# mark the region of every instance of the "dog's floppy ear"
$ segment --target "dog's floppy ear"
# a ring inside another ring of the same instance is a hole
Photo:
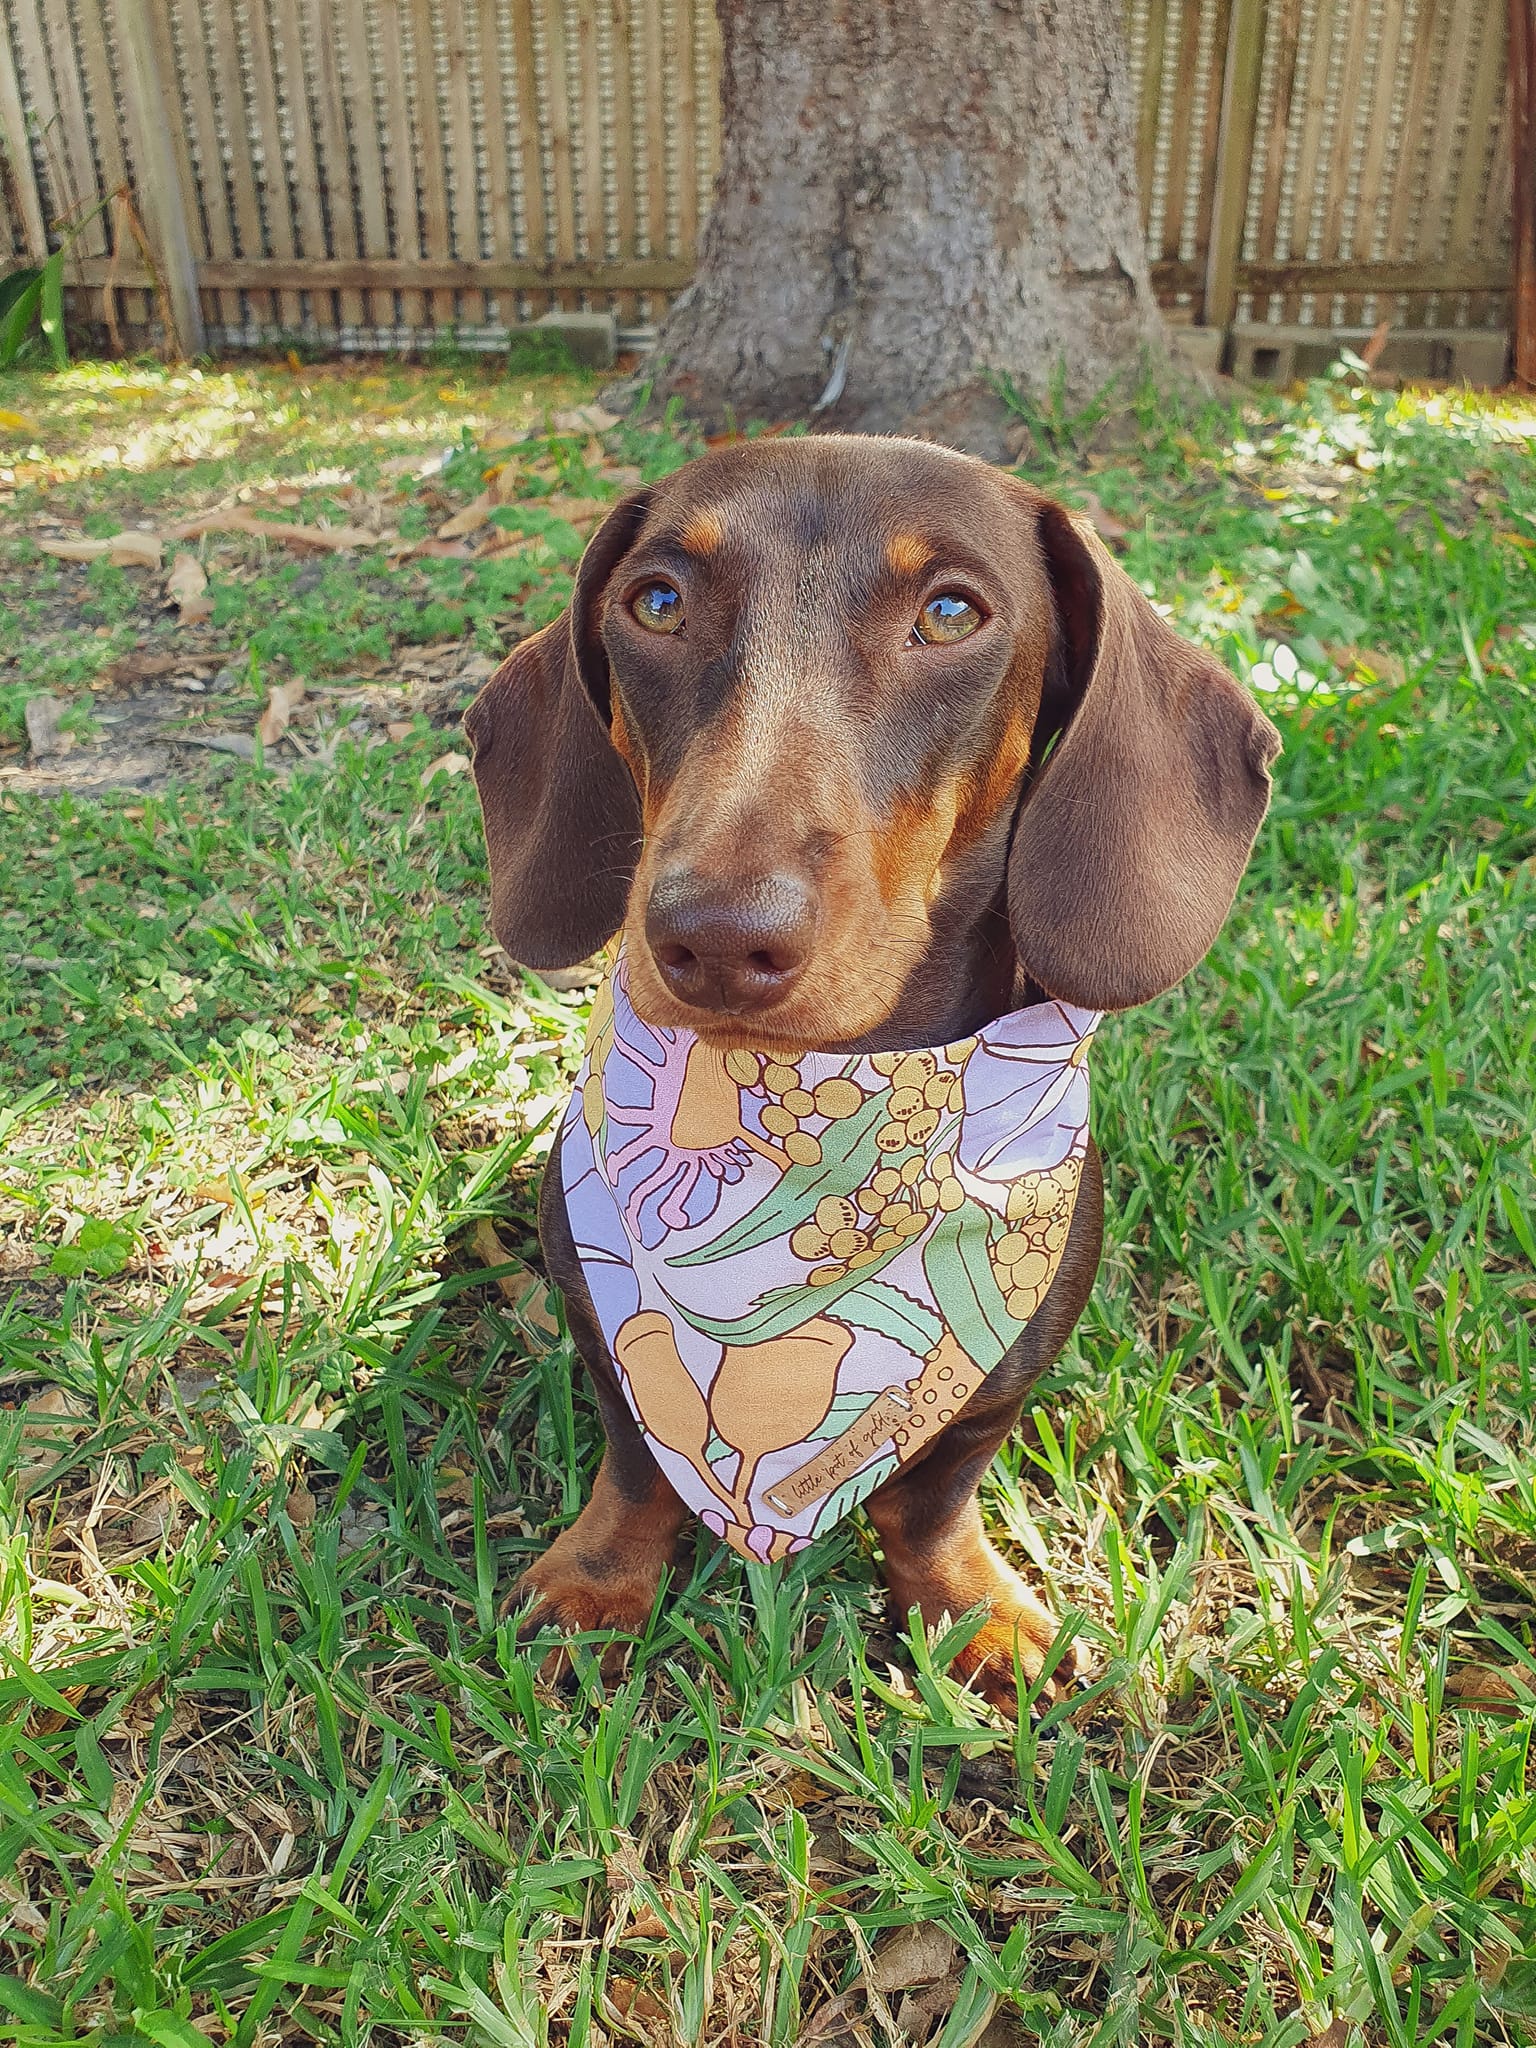
[[[486,684],[465,715],[489,853],[492,928],[509,956],[534,969],[565,967],[584,959],[613,936],[622,922],[641,839],[640,807],[634,781],[610,738],[609,672],[597,616],[609,575],[634,538],[649,495],[641,491],[617,503],[583,553],[570,608],[557,621],[517,646]]]
[[[1205,955],[1227,915],[1270,795],[1269,765],[1279,750],[1279,736],[1236,681],[1208,654],[1177,637],[1094,535],[1044,498],[1037,505],[1039,537],[1053,589],[1057,632],[1037,730],[1036,769],[1018,812],[1009,857],[1009,919],[1022,968],[1051,995],[1090,1008],[1116,1010],[1143,1003],[1180,980]]]

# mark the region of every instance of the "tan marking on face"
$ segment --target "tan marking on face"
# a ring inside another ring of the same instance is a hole
[[[1015,791],[1029,759],[1034,719],[1022,706],[1014,711],[990,760],[964,781],[960,791],[952,842],[947,851],[957,851],[979,838]]]
[[[891,569],[898,575],[917,575],[929,561],[931,551],[927,543],[918,536],[910,533],[898,532],[889,539],[886,546],[886,558]]]
[[[898,800],[890,816],[873,835],[873,860],[875,879],[883,902],[893,911],[925,913],[937,890],[938,869],[953,835],[960,798],[959,786],[952,785],[942,790],[909,795]]]
[[[718,512],[708,509],[703,509],[692,514],[681,530],[678,538],[682,548],[691,555],[708,556],[722,546],[725,536],[724,522]]]

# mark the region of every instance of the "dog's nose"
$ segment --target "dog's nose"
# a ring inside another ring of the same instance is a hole
[[[817,923],[817,908],[809,885],[792,874],[777,871],[728,888],[684,866],[663,870],[652,887],[646,911],[646,936],[661,977],[672,993],[691,1006],[737,1014],[767,1008],[783,998],[799,978],[811,954]]]

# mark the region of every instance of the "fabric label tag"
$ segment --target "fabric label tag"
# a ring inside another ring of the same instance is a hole
[[[874,1452],[883,1447],[911,1415],[911,1402],[888,1394],[879,1394],[862,1416],[814,1458],[766,1492],[765,1497],[787,1515],[794,1515],[816,1502],[860,1468]]]

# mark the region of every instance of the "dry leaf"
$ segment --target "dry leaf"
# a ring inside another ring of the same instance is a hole
[[[422,788],[426,787],[440,774],[454,776],[462,773],[470,767],[469,757],[457,751],[449,751],[433,760],[422,773]]]
[[[388,722],[385,729],[388,737],[391,741],[399,742],[409,737],[413,729],[413,722],[405,719]]]
[[[49,1922],[30,1900],[7,1885],[0,1887],[0,1903],[4,1904],[12,1924],[28,1937],[41,1941],[47,1937]],[[0,421],[7,417],[0,413]]]
[[[207,595],[207,577],[196,556],[185,551],[175,554],[166,583],[167,596],[179,607],[181,624],[195,623],[213,615],[213,602]]]
[[[163,544],[159,535],[141,530],[129,530],[110,538],[98,539],[39,540],[38,545],[43,553],[62,560],[88,563],[105,558],[114,566],[159,568],[163,558]]]
[[[525,1268],[521,1271],[499,1276],[497,1284],[505,1299],[522,1314],[527,1325],[551,1335],[558,1335],[558,1324],[543,1304],[543,1294],[546,1284],[540,1276]],[[504,1245],[490,1220],[483,1217],[476,1227],[473,1240],[475,1251],[485,1264],[494,1267],[516,1262]]]
[[[953,1936],[934,1923],[916,1923],[894,1930],[874,1953],[867,1975],[874,1988],[883,1995],[941,1981],[951,1974],[959,1948]]]
[[[1391,318],[1385,318],[1379,322],[1359,352],[1362,361],[1372,370],[1376,367],[1384,350],[1392,325]]]
[[[252,513],[226,508],[181,523],[169,529],[170,537],[178,540],[191,539],[212,532],[240,532],[283,545],[327,551],[336,551],[377,546],[392,536],[353,526],[325,527],[264,520]]]
[[[1326,653],[1345,672],[1368,671],[1375,678],[1395,688],[1401,688],[1406,681],[1406,668],[1400,657],[1384,649],[1347,643],[1326,643]]]
[[[65,701],[46,692],[26,700],[24,711],[24,721],[31,753],[35,756],[46,756],[61,750],[59,726],[65,707]]]
[[[0,409],[0,431],[15,433],[37,434],[42,431],[38,423],[29,416],[6,409]]]
[[[1503,1668],[1484,1663],[1470,1663],[1459,1667],[1448,1674],[1445,1687],[1446,1698],[1457,1708],[1503,1716],[1516,1715],[1530,1703],[1536,1688],[1523,1672],[1513,1677]]]
[[[487,522],[495,501],[490,492],[484,492],[469,504],[442,524],[435,535],[438,540],[459,539],[475,531]]]
[[[647,2022],[661,2020],[666,2016],[666,2010],[649,1990],[629,1979],[609,1978],[605,1995],[617,2013],[626,2020]]]
[[[274,745],[286,732],[294,710],[305,695],[305,684],[303,678],[296,678],[291,683],[276,685],[270,689],[268,702],[256,729],[256,735],[265,748]]]
[[[1129,528],[1107,511],[1095,493],[1085,492],[1083,510],[1099,537],[1107,543],[1118,543],[1125,540],[1129,532]]]
[[[551,419],[552,430],[558,434],[604,433],[618,426],[621,416],[612,413],[598,403],[592,403],[582,407],[556,412]]]

